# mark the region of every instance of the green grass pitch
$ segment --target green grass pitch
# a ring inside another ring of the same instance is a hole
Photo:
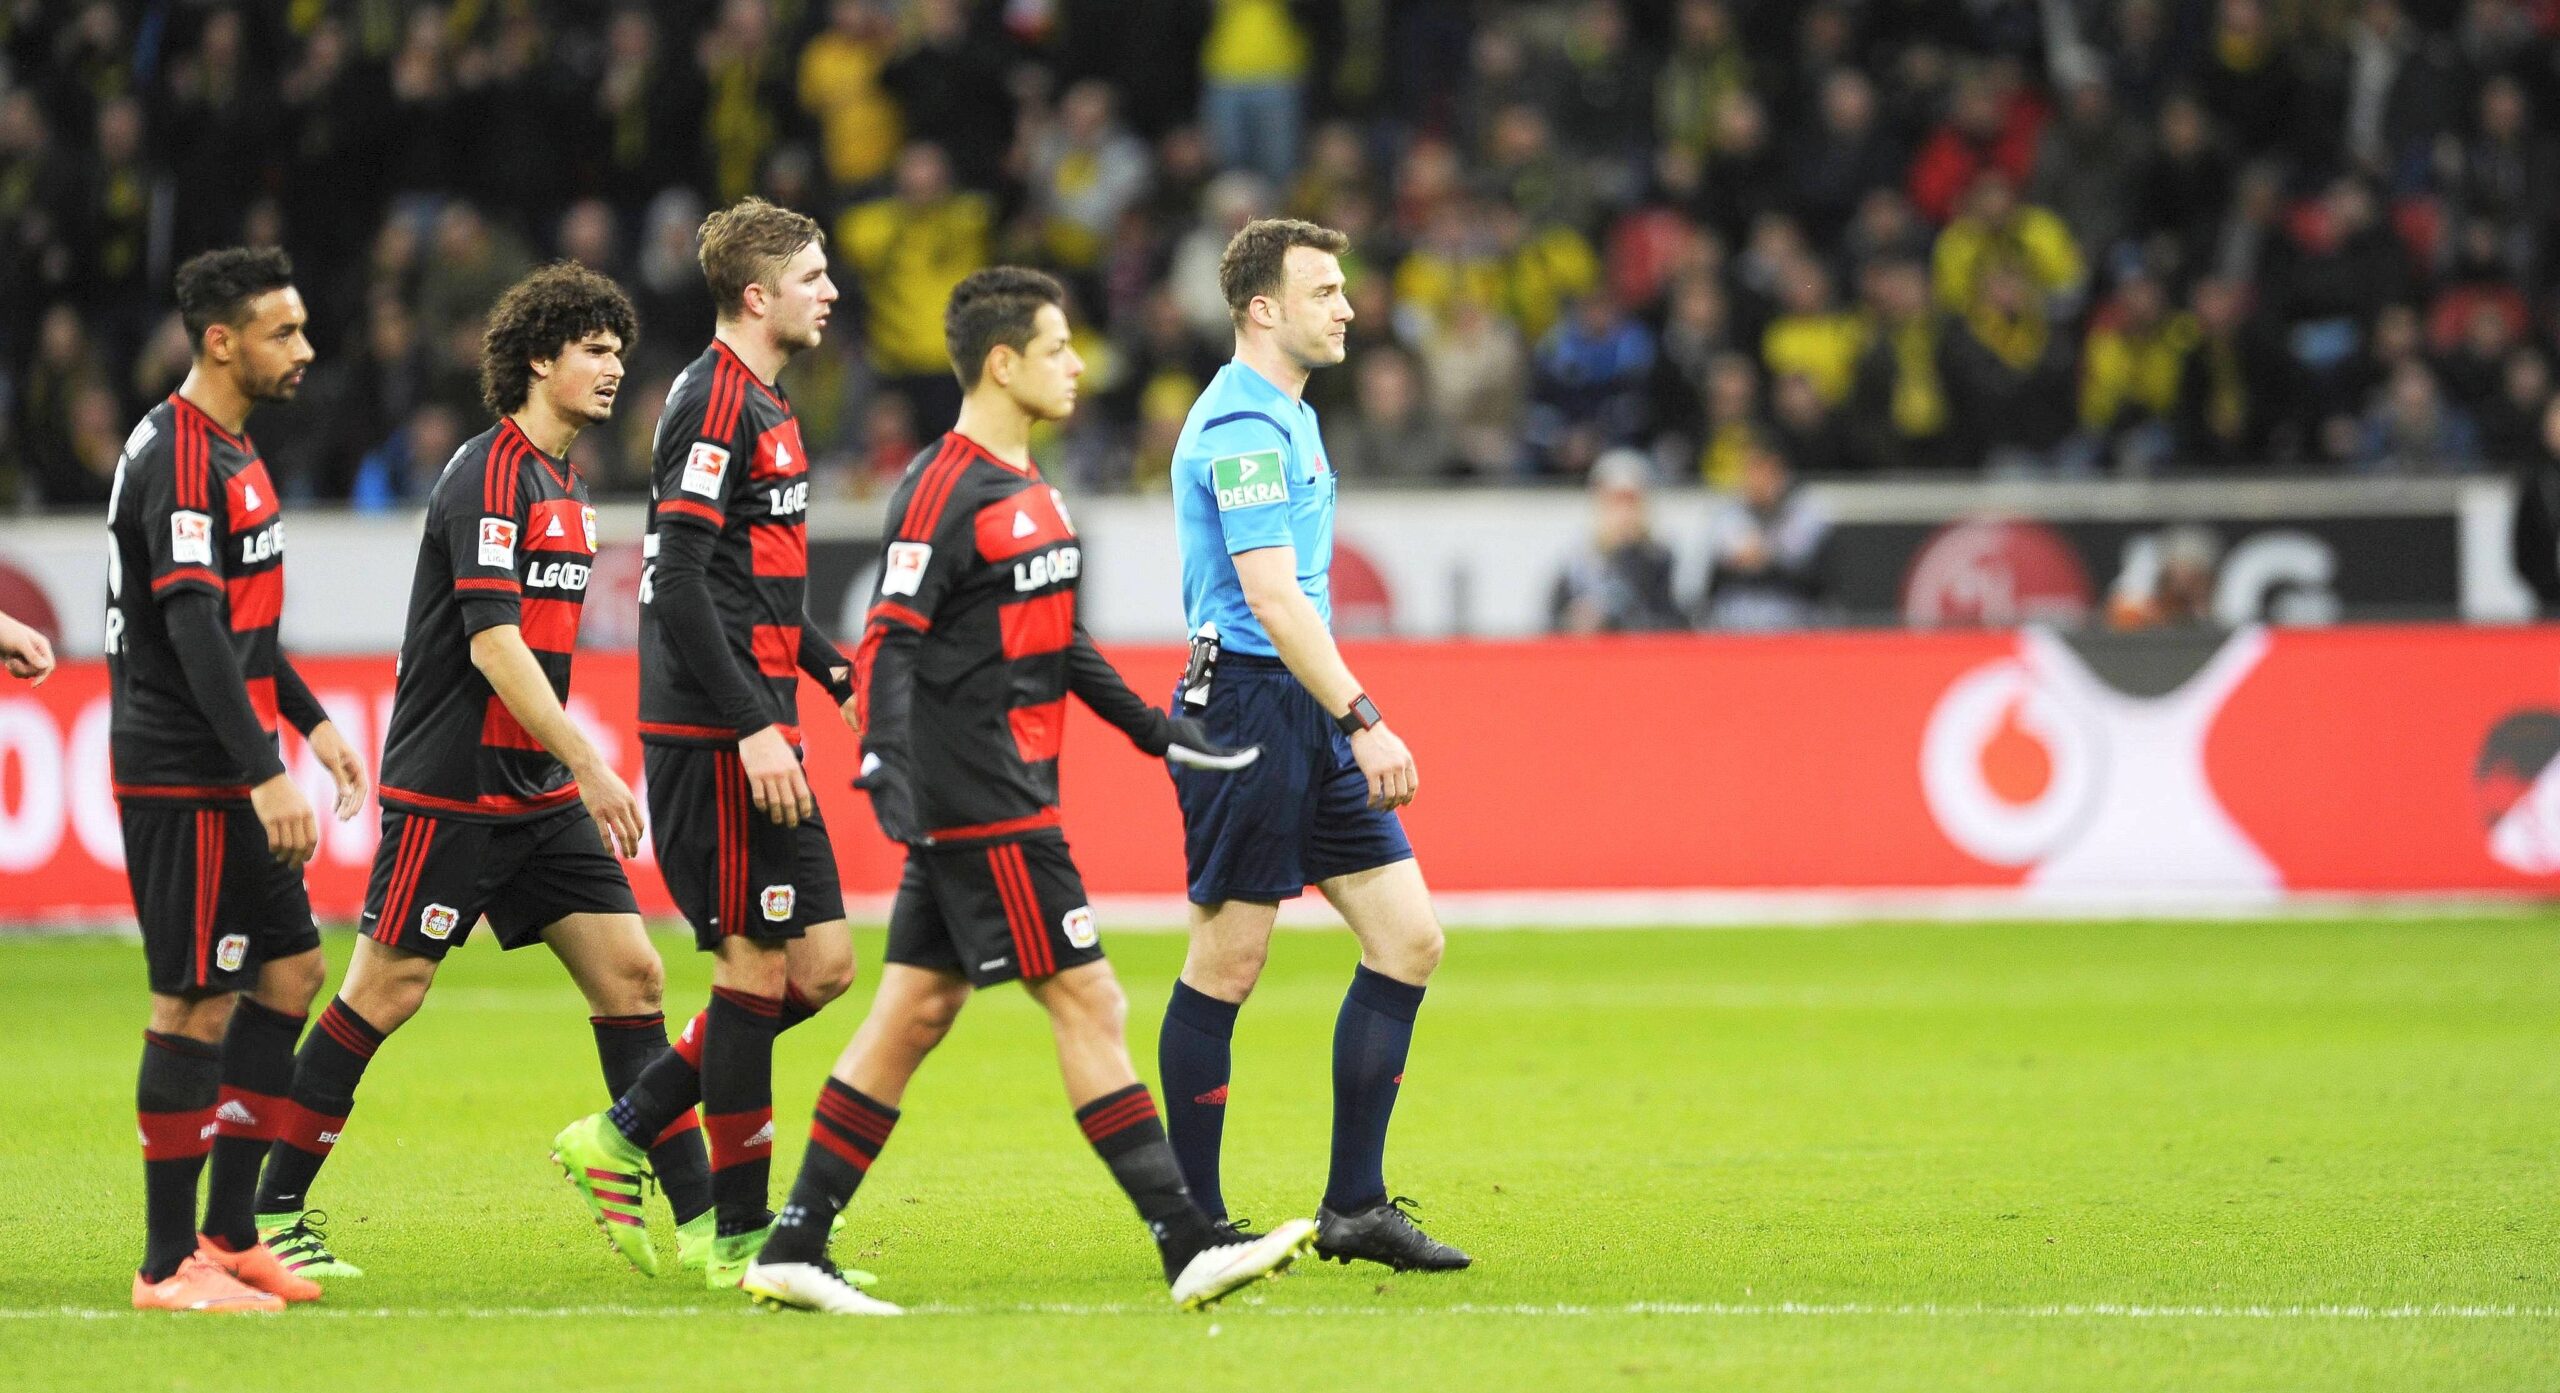
[[[459,952],[420,1019],[384,1048],[319,1192],[340,1251],[371,1271],[312,1308],[263,1319],[138,1316],[124,1309],[141,1208],[130,1104],[142,1004],[138,949],[115,939],[0,940],[0,1050],[9,1101],[0,1149],[0,1387],[15,1389],[1046,1389],[2091,1389],[2525,1389],[2560,1383],[2560,917],[2417,922],[1907,926],[1826,930],[1458,932],[1424,1013],[1388,1163],[1392,1185],[1480,1260],[1472,1273],[1430,1278],[1315,1264],[1204,1319],[1169,1309],[1141,1230],[1067,1116],[1037,1012],[1011,988],[982,997],[907,1099],[906,1121],[858,1200],[844,1250],[925,1314],[897,1323],[769,1316],[676,1279],[642,1280],[613,1260],[544,1156],[551,1131],[601,1098],[581,1004],[545,953]],[[1329,1114],[1327,1037],[1354,952],[1345,934],[1287,933],[1242,1024],[1228,1145],[1230,1197],[1257,1220],[1310,1211],[1320,1189]],[[818,1081],[868,996],[869,970],[855,994],[779,1049],[777,1190],[786,1185]],[[1180,942],[1170,934],[1115,937],[1143,1073]],[[702,998],[704,962],[665,937],[677,1013]]]

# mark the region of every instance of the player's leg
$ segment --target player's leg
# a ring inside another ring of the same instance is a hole
[[[862,1294],[827,1257],[827,1242],[837,1217],[850,1203],[895,1126],[904,1091],[926,1056],[946,1037],[972,990],[968,979],[952,968],[920,966],[892,960],[884,964],[871,1008],[825,1081],[814,1109],[811,1138],[789,1196],[740,1283],[761,1304],[841,1314],[898,1315],[900,1308]]]
[[[663,966],[636,911],[570,912],[542,927],[537,935],[561,961],[587,1001],[599,1059],[609,1092],[626,1088],[668,1047],[662,1010]],[[589,1205],[591,1216],[619,1252],[645,1275],[656,1275],[660,1266],[648,1235],[641,1199],[649,1164],[641,1150],[591,1116],[555,1139],[553,1155]]]
[[[1335,1106],[1331,1162],[1320,1224],[1319,1254],[1346,1262],[1355,1257],[1383,1262],[1400,1270],[1454,1270],[1469,1265],[1467,1255],[1422,1233],[1389,1197],[1382,1174],[1386,1138],[1427,983],[1440,962],[1445,941],[1420,871],[1409,852],[1400,859],[1322,880],[1319,887],[1360,940],[1362,957],[1337,1019],[1333,1066]]]
[[[1171,1142],[1195,1201],[1210,1217],[1224,1221],[1229,1210],[1222,1189],[1221,1154],[1232,1067],[1232,1038],[1238,1014],[1265,965],[1278,904],[1232,898],[1212,906],[1191,905],[1189,942],[1183,968],[1170,996],[1158,1041],[1159,1078],[1165,1093],[1165,1121]]]
[[[203,1229],[208,1256],[259,1288],[306,1300],[319,1294],[316,1285],[296,1275],[258,1238],[254,1203],[263,1163],[287,1116],[297,1042],[326,975],[302,872],[255,853],[233,868],[249,914],[247,959],[256,974],[236,1000],[222,1046],[221,1083]],[[236,813],[231,836],[260,852],[264,845],[254,814]]]
[[[197,1190],[213,1138],[220,1079],[220,1045],[247,964],[225,952],[222,933],[226,811],[136,803],[121,808],[129,880],[144,944],[151,999],[135,1095],[145,1174],[145,1247],[131,1289],[135,1308],[231,1312],[281,1309],[281,1299],[249,1288],[197,1253]]]

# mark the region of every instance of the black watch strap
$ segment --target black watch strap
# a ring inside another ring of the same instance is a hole
[[[1347,735],[1358,733],[1383,723],[1383,718],[1370,698],[1365,693],[1355,697],[1345,713],[1335,718],[1337,726]]]

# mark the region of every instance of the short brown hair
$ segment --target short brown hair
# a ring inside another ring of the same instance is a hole
[[[614,281],[575,262],[563,260],[536,269],[504,293],[489,314],[483,345],[481,380],[483,402],[495,415],[506,416],[523,407],[530,393],[533,361],[553,359],[566,347],[600,331],[616,334],[627,353],[637,340],[637,315],[629,299]]]
[[[1065,306],[1066,294],[1059,281],[1042,272],[1022,267],[998,266],[973,272],[954,289],[946,309],[944,330],[948,354],[964,391],[976,388],[987,354],[999,343],[1021,351],[1031,342],[1039,309],[1047,305]]]
[[[1350,248],[1349,237],[1338,231],[1296,219],[1257,219],[1238,231],[1224,250],[1219,267],[1220,286],[1235,323],[1242,325],[1249,305],[1254,297],[1275,295],[1284,285],[1286,253],[1301,246],[1338,256]]]
[[[815,219],[752,196],[708,216],[698,232],[698,256],[718,316],[732,317],[742,309],[746,286],[777,279],[783,266],[804,247],[825,242],[825,233]]]
[[[248,318],[248,307],[258,296],[293,285],[293,266],[282,249],[237,247],[203,252],[181,265],[175,275],[175,294],[193,353],[203,354],[205,331],[217,323],[238,327]]]

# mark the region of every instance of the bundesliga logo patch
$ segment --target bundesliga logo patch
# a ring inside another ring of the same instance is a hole
[[[588,551],[593,552],[599,545],[598,523],[596,510],[591,506],[582,507],[582,518],[585,544]]]
[[[761,892],[760,903],[763,916],[767,921],[778,923],[787,921],[791,917],[796,901],[795,887],[789,885],[766,886]]]
[[[211,535],[211,519],[207,513],[181,510],[170,514],[172,562],[211,566],[212,562]]]
[[[485,516],[480,523],[476,563],[484,567],[498,567],[512,569],[514,562],[513,553],[517,538],[517,525],[511,520]]]
[[[440,904],[431,904],[421,912],[420,923],[421,932],[428,938],[438,941],[445,941],[458,925],[459,919],[458,911],[452,907]]]
[[[1218,458],[1212,462],[1212,480],[1218,508],[1220,512],[1284,502],[1287,496],[1285,472],[1280,451],[1264,451],[1255,453]]]
[[[730,460],[730,451],[710,443],[697,441],[691,447],[681,481],[681,489],[707,497],[718,498],[722,481]]]
[[[929,544],[912,542],[893,542],[886,548],[884,572],[879,592],[884,595],[917,595],[933,550]]]
[[[1085,949],[1093,947],[1098,938],[1093,916],[1089,906],[1079,906],[1067,912],[1062,921],[1062,929],[1067,940],[1074,948]]]
[[[219,970],[226,973],[238,971],[244,963],[248,941],[246,935],[236,933],[223,936],[218,942],[215,953],[215,961]]]

